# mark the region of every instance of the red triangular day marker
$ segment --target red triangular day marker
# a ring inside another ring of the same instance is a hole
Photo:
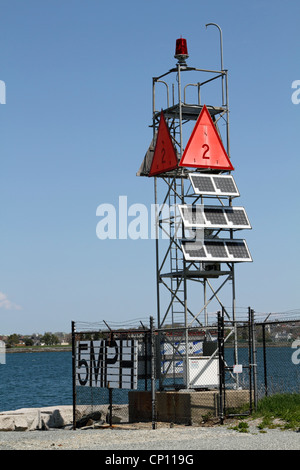
[[[167,125],[162,111],[161,114],[158,130],[156,144],[154,154],[150,171],[148,176],[154,176],[163,173],[167,172],[174,169],[178,167],[178,162],[176,153],[170,134],[169,129]]]
[[[207,107],[204,105],[198,118],[195,126],[182,156],[179,166],[184,167],[192,167],[225,170],[234,170],[229,158],[224,147],[221,139],[213,122]]]

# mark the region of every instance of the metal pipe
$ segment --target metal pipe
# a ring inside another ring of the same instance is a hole
[[[178,94],[179,114],[179,119],[180,139],[180,159],[182,156],[183,151],[182,132],[182,109],[181,90],[181,78],[180,69],[180,65],[179,63],[177,68],[178,86]]]
[[[224,423],[223,404],[223,363],[222,365],[223,360],[222,353],[222,321],[221,314],[222,313],[218,312],[218,349],[219,357],[218,355],[219,361],[219,411],[220,423],[222,424]]]
[[[251,309],[251,320],[252,340],[252,352],[253,350],[252,359],[253,375],[254,395],[254,405],[256,411],[257,409],[257,361],[256,340],[255,328],[254,317],[254,310]]]
[[[237,332],[236,311],[236,302],[235,281],[235,267],[233,262],[232,265],[232,269],[231,267],[232,273],[232,316],[234,331],[234,363],[238,365],[238,349]],[[239,386],[239,374],[236,374],[236,383],[237,389]]]
[[[155,175],[154,180],[154,189],[155,211],[155,233],[156,255],[156,280],[157,302],[157,322],[159,327],[160,325],[160,279],[159,258],[159,240],[158,242],[159,235],[158,220],[159,216],[158,211],[158,198],[157,194],[158,190],[157,185],[157,178]],[[152,109],[153,131],[153,138],[155,135],[155,83],[158,79],[153,77],[152,86]],[[159,380],[161,383],[161,374],[159,368],[158,375]],[[159,334],[159,345],[160,343],[160,332]]]
[[[153,137],[155,134],[154,120],[155,108],[155,80],[153,77],[152,82],[152,106],[153,122]]]
[[[220,46],[221,64],[221,68],[222,72],[224,70],[223,63],[223,44],[222,31],[219,25],[215,23],[209,23],[205,25],[206,27],[210,25],[216,26],[218,28],[220,35]],[[224,77],[222,74],[222,103],[224,106]]]
[[[145,379],[144,377],[145,389],[147,392],[148,388],[148,336],[149,336],[148,332],[145,332],[144,335],[144,343],[145,353],[144,357],[145,371]],[[144,326],[141,321],[141,323],[143,328],[144,328]],[[150,353],[150,358],[151,356],[151,351]]]
[[[73,430],[76,430],[76,350],[75,333],[76,329],[75,328],[75,322],[73,321],[71,322],[72,334],[72,384],[73,398],[72,396],[73,402]]]
[[[109,387],[109,383],[108,385],[109,399],[109,424],[111,428],[112,426],[112,419],[113,403],[113,389]]]
[[[225,70],[215,70],[203,69],[191,67],[186,67],[181,70],[184,72],[192,71],[199,72],[212,73],[219,74],[223,72],[224,74]],[[157,81],[162,78],[172,73],[176,73],[178,70],[178,68],[175,68],[171,69],[167,72],[159,76],[153,78],[154,81]]]
[[[252,340],[251,319],[251,310],[249,306],[248,311],[248,352],[249,372],[249,390],[250,394],[249,399],[249,411],[251,415],[253,410],[252,405]]]
[[[268,396],[268,392],[267,375],[267,369],[266,350],[266,345],[265,326],[266,326],[263,322],[262,326],[262,330],[263,348],[263,354],[264,372],[264,378],[265,392],[265,396]]]
[[[185,348],[185,378],[186,388],[190,388],[189,369],[188,346],[188,331],[187,327],[188,323],[187,314],[188,314],[187,301],[187,294],[186,269],[186,264],[183,258],[183,271],[184,299],[183,298],[184,311],[185,338],[186,347]],[[180,75],[181,68],[179,62],[177,65],[178,95],[179,113],[180,144],[180,158],[182,157],[183,151],[182,123],[182,107],[181,84],[181,73]],[[181,178],[181,203],[184,204],[184,180],[185,179]],[[182,221],[182,234],[184,239],[184,225]]]
[[[207,295],[206,289],[207,285],[207,281],[205,278],[203,282],[204,298],[204,302],[205,306],[204,311],[204,325],[207,326],[208,326],[208,322],[207,309],[207,304],[206,306],[207,299]]]
[[[156,429],[156,418],[155,414],[156,402],[155,378],[155,354],[154,333],[154,323],[152,315],[150,318],[150,324],[151,346],[151,391],[152,413],[152,429]]]
[[[187,84],[184,88],[184,102],[186,105],[186,88],[190,86],[196,86],[198,89],[198,105],[200,105],[200,88],[201,84],[199,82],[197,83],[191,83]]]
[[[169,88],[168,84],[164,81],[161,80],[157,80],[157,83],[161,83],[165,85],[167,89],[167,106],[169,109]]]
[[[227,143],[227,152],[229,159],[230,157],[230,141],[229,122],[229,108],[228,89],[228,74],[226,70],[225,74],[226,80],[226,106],[227,110],[226,125]]]

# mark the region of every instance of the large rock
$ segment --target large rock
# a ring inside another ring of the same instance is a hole
[[[62,406],[60,407],[32,408],[24,408],[13,411],[1,412],[0,415],[0,431],[16,431],[39,430],[43,430],[51,428],[60,428],[72,425],[73,421],[73,406]]]
[[[15,422],[13,417],[4,415],[0,415],[0,431],[14,431],[15,429]]]
[[[46,430],[52,428],[72,428],[73,424],[73,405],[62,406],[39,408],[24,408],[13,411],[0,412],[0,431],[19,431]],[[95,423],[99,424],[109,423],[110,418],[108,405],[103,405],[98,407],[86,406],[76,409],[76,427],[84,427],[91,426]],[[113,405],[112,423],[128,422],[128,409],[127,405]]]

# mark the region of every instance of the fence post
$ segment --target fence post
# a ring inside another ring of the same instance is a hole
[[[151,345],[151,391],[152,413],[152,429],[156,429],[156,412],[155,414],[156,408],[156,396],[155,375],[155,349],[154,328],[154,321],[152,315],[150,318],[150,323]]]
[[[145,352],[144,361],[145,367],[144,365],[145,379],[144,377],[145,391],[149,390],[148,389],[148,336],[149,336],[147,331],[145,331],[144,336],[144,342]]]
[[[73,412],[73,430],[76,430],[76,353],[75,332],[75,322],[73,321],[71,322],[72,340],[72,392]]]
[[[251,415],[253,410],[252,405],[253,400],[252,391],[252,339],[251,318],[251,310],[249,306],[248,311],[248,354],[249,374],[249,394],[250,392],[249,401],[249,409]]]
[[[220,423],[222,424],[224,423],[223,404],[223,351],[223,346],[222,348],[224,338],[222,337],[223,329],[223,324],[221,314],[220,312],[217,313],[218,317],[218,345],[219,367],[219,411]]]
[[[112,420],[113,404],[113,389],[108,387],[109,397],[109,424],[111,428],[112,426]]]
[[[256,411],[257,409],[257,364],[256,343],[255,325],[254,320],[254,310],[250,309],[251,322],[252,342],[252,357],[253,377],[254,398],[254,405]]]
[[[265,392],[265,396],[268,396],[268,392],[267,375],[267,369],[266,350],[266,346],[265,327],[265,323],[262,323],[262,331],[263,349],[263,353],[264,371],[264,378]]]
[[[226,411],[226,396],[225,375],[225,309],[226,308],[222,307],[222,312],[221,316],[222,324],[221,332],[222,336],[221,335],[222,341],[221,347],[222,355],[222,377],[223,397],[223,414],[225,417]],[[237,349],[237,345],[236,343],[236,347]],[[236,329],[235,332],[237,331]]]

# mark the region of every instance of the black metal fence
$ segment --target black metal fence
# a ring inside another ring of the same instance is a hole
[[[73,356],[73,414],[74,428],[95,423],[99,426],[110,426],[117,423],[150,422],[154,428],[158,422],[200,425],[210,419],[222,422],[229,416],[237,414],[249,414],[256,408],[258,399],[271,393],[300,393],[300,320],[258,322],[253,311],[249,308],[247,321],[234,322],[224,317],[224,311],[216,315],[216,322],[210,326],[186,330],[180,327],[161,329],[154,328],[153,318],[149,318],[149,326],[142,325],[134,328],[100,329],[88,324],[83,329],[72,323]]]
[[[258,322],[255,324],[256,328],[257,369],[257,394],[259,398],[276,394],[295,393],[300,393],[300,320],[287,320],[279,318],[275,320],[267,320],[263,322]]]
[[[113,330],[109,329],[100,329],[94,330],[92,325],[85,324],[85,328],[78,331],[74,321],[72,327],[73,392],[73,428],[87,426],[91,421],[95,421],[100,425],[130,422],[128,393],[138,385],[139,389],[147,391],[151,386],[151,328],[140,327],[132,330],[124,329]]]

